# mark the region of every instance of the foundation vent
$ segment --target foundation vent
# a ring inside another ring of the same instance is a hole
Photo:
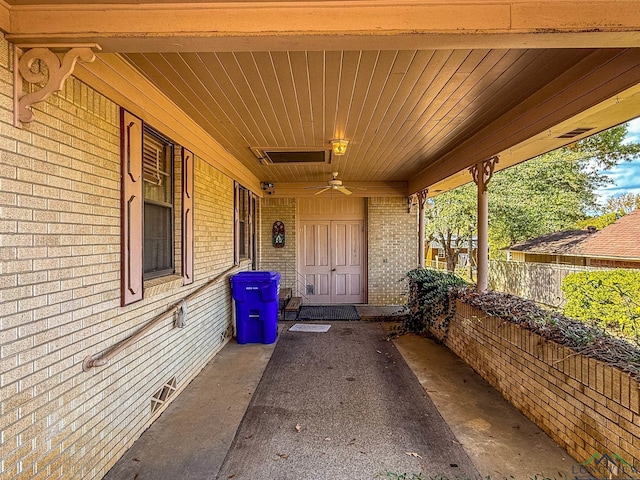
[[[220,343],[223,343],[228,339],[232,338],[233,334],[233,327],[232,325],[228,325],[226,329],[220,333]]]
[[[177,383],[176,377],[172,377],[165,385],[152,396],[151,403],[151,414],[153,414],[161,408],[175,392]]]

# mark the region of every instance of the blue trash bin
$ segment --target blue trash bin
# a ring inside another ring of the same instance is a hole
[[[231,277],[232,292],[236,307],[236,327],[238,344],[255,343],[271,344],[276,341],[277,335],[278,304],[280,281],[281,276],[279,272],[271,271],[248,271],[239,273]]]

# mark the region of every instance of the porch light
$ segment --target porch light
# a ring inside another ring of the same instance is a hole
[[[347,141],[349,140],[340,139],[336,139],[331,141],[333,155],[340,156],[345,154],[346,152],[347,146],[349,142]]]

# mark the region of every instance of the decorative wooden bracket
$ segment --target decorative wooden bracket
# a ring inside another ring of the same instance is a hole
[[[50,97],[54,92],[62,90],[65,80],[72,74],[77,62],[92,62],[96,59],[94,50],[102,50],[98,44],[79,44],[77,45],[14,45],[14,125],[19,128],[22,123],[31,122],[34,118],[31,106]],[[23,92],[23,81],[32,84],[44,84],[40,90],[28,93]],[[62,49],[67,51],[61,56],[51,49]],[[37,66],[37,71],[33,70]]]
[[[416,193],[420,208],[424,208],[425,205],[428,197],[428,193],[429,191],[428,189],[424,189]]]
[[[418,205],[420,209],[423,208],[427,199],[429,189],[427,188],[410,195],[407,198],[407,210],[409,214],[412,213],[414,205]]]
[[[482,162],[482,171],[480,172],[477,164],[469,168],[469,172],[472,174],[473,180],[479,188],[481,192],[486,192],[488,183],[491,179],[493,175],[495,166],[498,163],[499,159],[496,155],[490,159]]]
[[[407,211],[410,215],[412,213],[413,207],[416,201],[416,194],[412,194],[407,197]]]

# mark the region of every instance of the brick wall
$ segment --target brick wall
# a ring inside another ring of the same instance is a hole
[[[515,324],[490,316],[459,301],[445,344],[500,392],[508,400],[539,426],[578,461],[583,462],[596,453],[618,455],[631,464],[640,467],[640,384],[627,373],[586,356],[578,355],[572,350],[547,340]]]
[[[266,197],[261,200],[260,207],[260,231],[259,258],[258,269],[263,270],[273,270],[281,272],[281,288],[293,288],[295,296],[299,285],[303,286],[303,281],[299,281],[296,271],[297,262],[296,253],[296,198],[274,198]],[[272,243],[272,231],[273,223],[278,220],[285,224],[285,246],[281,248],[273,248]]]
[[[407,210],[407,200],[403,197],[398,198],[369,198],[367,203],[368,223],[368,275],[369,303],[374,305],[397,304],[405,304],[404,285],[402,279],[407,272],[418,266],[418,231],[417,208],[410,214]]]
[[[383,305],[404,303],[404,285],[401,281],[405,273],[416,267],[418,253],[417,212],[407,213],[407,202],[405,198],[368,198],[367,202],[368,292],[368,303]],[[260,251],[259,269],[280,271],[282,275],[282,287],[302,288],[303,283],[294,270],[297,264],[296,249],[296,225],[297,203],[295,198],[265,198],[261,200]],[[284,221],[286,228],[286,246],[281,249],[274,249],[271,244],[271,228],[275,220]]]
[[[179,276],[159,279],[145,285],[145,300],[120,308],[120,157],[119,106],[72,77],[66,82],[62,92],[35,106],[36,120],[20,129],[12,127],[12,63],[7,42],[0,40],[0,427],[0,479],[100,479],[162,410],[151,415],[151,397],[173,376],[180,391],[226,342],[233,322],[228,280],[221,283],[189,305],[187,324],[184,329],[173,329],[173,319],[168,319],[105,367],[82,372],[82,359],[110,347],[233,264],[233,182],[200,159],[195,160],[195,283],[185,288]]]

